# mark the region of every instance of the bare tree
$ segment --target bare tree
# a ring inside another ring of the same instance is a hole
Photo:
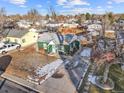
[[[55,10],[51,5],[48,10],[48,11],[51,15],[51,18],[55,21],[57,21],[57,14]]]
[[[111,12],[109,12],[108,15],[108,19],[110,24],[108,25],[112,25],[114,23],[115,19],[114,18],[114,14]]]
[[[0,29],[2,30],[3,25],[6,20],[6,12],[5,8],[1,8],[0,11]]]
[[[86,13],[85,16],[86,16],[86,20],[92,19],[91,18],[91,14],[90,13]]]
[[[28,11],[27,15],[28,19],[33,21],[34,22],[38,20],[40,15],[38,11],[36,9],[32,9]]]

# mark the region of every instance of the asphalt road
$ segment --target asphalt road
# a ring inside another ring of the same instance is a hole
[[[0,93],[37,93],[33,91],[32,90],[19,85],[13,82],[7,80],[0,77]]]

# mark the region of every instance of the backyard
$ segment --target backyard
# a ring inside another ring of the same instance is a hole
[[[5,72],[7,74],[19,77],[25,79],[26,79],[29,74],[33,73],[34,70],[38,67],[44,66],[46,64],[50,63],[58,58],[54,57],[52,57],[44,54],[38,53],[40,52],[36,52],[34,46],[29,46],[31,47],[26,48],[23,50],[17,51],[13,53],[10,54],[10,55],[12,58],[11,62],[7,68]]]

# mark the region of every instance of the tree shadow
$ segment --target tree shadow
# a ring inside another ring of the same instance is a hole
[[[0,74],[3,74],[4,73],[11,62],[12,58],[10,55],[7,55],[0,57]]]
[[[63,78],[64,74],[60,72],[57,72],[51,77],[54,78],[58,79]]]

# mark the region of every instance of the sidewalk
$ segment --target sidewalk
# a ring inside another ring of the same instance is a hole
[[[4,78],[5,78],[11,81],[23,86],[31,89],[34,91],[41,93],[44,93],[40,91],[42,91],[42,89],[40,85],[38,85],[34,84],[27,81],[23,79],[10,75],[5,73],[6,74],[2,74],[1,77]]]

